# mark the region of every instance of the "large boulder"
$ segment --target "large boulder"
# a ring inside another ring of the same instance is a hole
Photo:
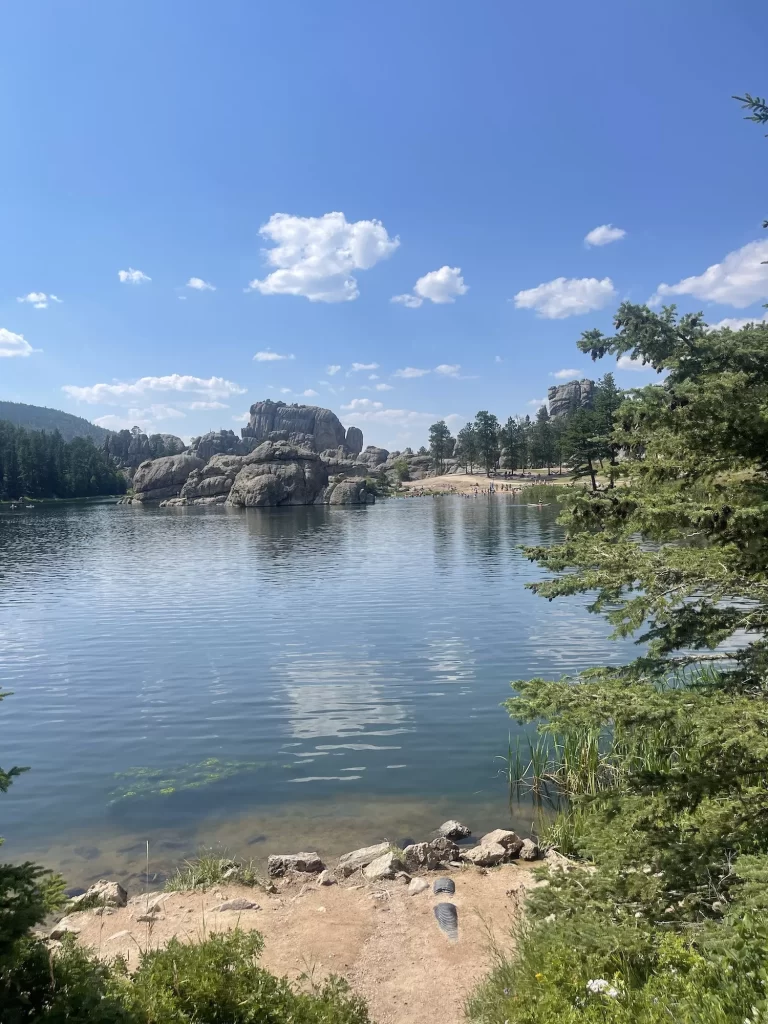
[[[365,867],[372,862],[388,853],[391,849],[391,844],[384,842],[372,846],[358,849],[340,857],[337,866],[337,873],[344,877],[348,877],[357,871]]]
[[[355,455],[360,453],[363,448],[363,434],[359,427],[351,426],[347,428],[345,442],[346,448]]]
[[[350,505],[371,504],[375,502],[375,494],[368,487],[364,481],[356,480],[342,480],[330,484],[324,493],[323,502],[332,505]]]
[[[327,469],[316,453],[304,448],[300,448],[283,441],[266,441],[242,459],[242,467],[234,480],[227,499],[228,504],[248,507],[313,504],[324,491],[328,482]]]
[[[274,432],[285,432],[285,440],[293,440],[292,435],[305,435],[312,438],[312,447],[315,452],[338,447],[346,442],[346,431],[336,415],[330,410],[312,406],[285,403],[268,400],[251,405],[248,425],[241,430],[243,438],[253,438],[266,441]]]
[[[210,432],[193,439],[190,446],[190,453],[197,456],[207,462],[214,456],[219,454],[240,455],[246,454],[250,450],[232,430],[221,430]]]
[[[393,879],[400,872],[404,871],[404,865],[397,854],[390,850],[369,863],[363,870],[363,874],[365,878],[371,881],[375,881],[387,879]]]
[[[407,871],[411,873],[424,869],[428,870],[437,868],[440,864],[442,857],[440,852],[429,843],[423,842],[406,846],[403,851],[403,860]]]
[[[184,453],[143,462],[137,468],[133,478],[134,501],[140,502],[161,500],[179,495],[191,472],[204,466],[204,461],[197,456],[187,453]]]
[[[274,855],[268,856],[268,866],[267,870],[270,877],[280,877],[290,872],[297,872],[319,874],[326,868],[317,852],[302,852],[295,854]]]
[[[358,456],[357,461],[364,463],[372,467],[382,465],[388,461],[390,454],[386,449],[368,445]]]
[[[74,911],[81,905],[89,907],[98,905],[116,908],[126,907],[128,901],[127,892],[118,882],[102,879],[89,887],[85,892],[71,900],[69,906],[70,911]]]

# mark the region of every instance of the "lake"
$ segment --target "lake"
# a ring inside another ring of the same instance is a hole
[[[548,603],[523,587],[544,574],[519,551],[521,545],[549,543],[561,537],[556,506],[530,507],[515,496],[391,499],[363,508],[302,507],[246,510],[226,507],[166,509],[104,504],[51,506],[0,512],[0,684],[13,694],[0,706],[0,764],[32,766],[0,800],[5,858],[33,856],[80,885],[105,874],[130,880],[142,874],[149,840],[151,868],[158,878],[201,846],[222,845],[237,855],[262,859],[268,853],[313,848],[328,856],[383,839],[424,838],[449,816],[466,820],[476,833],[510,823],[528,833],[534,815],[529,807],[510,808],[497,757],[517,729],[500,706],[514,678],[559,677],[593,664],[625,662],[628,644],[608,641],[609,627],[575,598]]]

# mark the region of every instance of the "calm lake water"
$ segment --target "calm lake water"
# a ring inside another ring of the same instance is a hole
[[[222,844],[236,854],[260,858],[270,852],[315,848],[328,855],[383,839],[424,838],[450,815],[466,820],[476,832],[511,822],[528,832],[533,815],[528,808],[510,810],[496,755],[504,753],[513,725],[500,707],[514,678],[557,677],[593,664],[626,661],[627,645],[609,641],[607,624],[586,612],[582,598],[547,603],[523,588],[543,574],[523,557],[519,545],[554,542],[560,535],[556,506],[533,508],[510,496],[391,500],[367,508],[165,509],[113,505],[65,506],[0,512],[0,684],[14,694],[0,706],[0,764],[33,766],[0,800],[0,826],[6,858],[34,855],[78,885],[105,874],[130,878],[142,873],[148,839],[152,869],[160,875],[202,845]]]

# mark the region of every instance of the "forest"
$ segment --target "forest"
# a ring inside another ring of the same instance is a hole
[[[29,430],[0,419],[0,500],[70,498],[120,494],[126,491],[126,481],[111,458],[87,437],[75,437],[66,442],[58,431]]]

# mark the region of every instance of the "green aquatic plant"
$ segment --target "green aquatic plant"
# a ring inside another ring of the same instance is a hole
[[[112,803],[137,797],[168,796],[174,793],[203,787],[248,772],[258,771],[268,766],[269,762],[223,761],[216,758],[209,758],[202,761],[172,768],[134,767],[114,775],[115,779],[120,780],[120,785],[110,794]]]

